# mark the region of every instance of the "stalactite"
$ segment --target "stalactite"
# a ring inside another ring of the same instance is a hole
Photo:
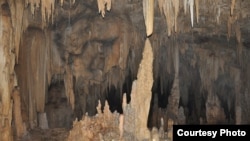
[[[66,64],[67,64],[65,70],[66,73],[64,77],[65,88],[66,94],[68,101],[70,104],[72,109],[74,110],[75,106],[75,97],[73,89],[73,76],[72,71],[69,65],[68,64],[68,59],[69,55],[68,57],[69,54],[66,54],[65,57],[67,61]]]
[[[64,0],[60,0],[61,7],[63,4]]]
[[[163,14],[163,8],[164,0],[158,0],[158,4],[160,11],[161,14]]]
[[[212,91],[208,92],[208,94],[206,104],[206,116],[207,124],[216,124],[222,121],[225,121],[226,117],[224,111],[224,110],[221,106],[221,102],[216,94],[212,94],[214,93]]]
[[[241,39],[241,34],[240,25],[237,23],[235,27],[235,34],[238,45],[237,43],[237,58],[240,65],[242,65],[242,59],[243,47]]]
[[[228,40],[229,40],[231,36],[232,26],[232,19],[231,15],[228,19],[227,26],[228,29],[226,30],[228,31],[227,36]]]
[[[110,11],[111,9],[111,0],[105,0],[107,9],[107,11]]]
[[[199,0],[195,0],[196,14],[197,23],[199,23]]]
[[[43,27],[46,25],[47,22],[48,24],[50,17],[53,24],[53,14],[54,10],[55,0],[42,0],[41,3],[41,11],[42,15]]]
[[[186,16],[187,10],[187,1],[189,0],[184,0],[183,5],[184,3],[184,13]]]
[[[18,62],[19,47],[20,43],[21,35],[23,31],[22,26],[24,6],[24,1],[22,0],[17,1],[13,0],[9,0],[8,2],[10,6],[11,13],[12,25],[14,28],[14,44],[15,48],[16,62]]]
[[[175,32],[177,32],[177,19],[179,12],[179,0],[173,0],[172,3],[173,3],[174,11],[174,22]]]
[[[146,27],[146,32],[147,36],[150,36],[153,32],[154,15],[154,0],[143,0],[143,11],[144,19]]]
[[[235,7],[235,3],[236,1],[235,0],[231,0],[231,8],[230,12],[231,16],[233,15],[234,7]]]
[[[177,20],[179,13],[179,0],[166,0],[162,2],[161,1],[157,2],[159,3],[159,8],[162,9],[166,19],[168,34],[169,37],[173,31],[176,32],[177,32],[177,28],[178,24],[177,25]]]
[[[216,17],[216,21],[218,25],[220,24],[220,20],[221,10],[220,6],[218,5],[217,13]]]
[[[235,28],[235,32],[238,45],[239,44],[241,44],[241,34],[240,25],[238,24],[236,24]]]
[[[102,17],[105,17],[105,12],[106,10],[109,11],[111,10],[112,1],[110,0],[97,0],[98,8],[99,9],[99,13],[101,13]]]
[[[174,15],[173,17],[174,13],[174,7],[172,5],[172,1],[170,0],[166,0],[164,4],[163,10],[164,8],[164,14],[166,18],[168,32],[168,36],[170,36],[174,26]]]
[[[38,0],[28,0],[28,2],[26,2],[27,4],[30,3],[30,5],[31,11],[34,16],[35,13],[35,9],[38,9],[40,6],[40,2],[42,1]]]
[[[30,74],[28,77],[28,78],[30,85],[28,85],[29,89],[31,90],[30,93],[34,99],[31,100],[36,102],[35,103],[34,107],[35,105],[36,112],[44,112],[45,103],[46,83],[45,84],[46,78],[46,66],[47,68],[46,60],[46,53],[47,53],[46,49],[45,38],[44,34],[40,31],[35,31],[30,33],[36,33],[32,35],[29,36],[32,37],[31,43],[29,47],[24,46],[27,48],[30,48],[26,50],[30,53],[30,57],[28,61],[30,65],[29,68]]]
[[[236,115],[235,119],[236,124],[241,124],[242,122],[242,105],[241,101],[242,95],[241,90],[242,86],[241,75],[241,71],[240,69],[235,67],[231,67],[230,70],[230,77],[233,78],[235,89],[235,108],[234,106],[235,110],[235,117]]]
[[[228,32],[227,35],[228,41],[230,39],[232,32],[232,24],[234,24],[238,17],[236,16],[230,16],[228,17],[227,26],[228,31],[227,29]]]
[[[193,28],[193,14],[194,4],[194,0],[189,0],[190,16],[191,20],[191,25]]]
[[[179,49],[178,45],[174,47],[174,60],[173,58],[174,62],[173,61],[174,65],[174,69],[175,73],[173,85],[171,89],[171,95],[169,97],[168,101],[167,110],[169,114],[169,115],[172,119],[173,120],[177,120],[173,118],[179,117],[178,116],[178,112],[180,96],[180,92],[179,77]]]

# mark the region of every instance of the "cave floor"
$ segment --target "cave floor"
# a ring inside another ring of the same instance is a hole
[[[45,129],[35,128],[36,129],[29,130],[27,134],[21,139],[17,139],[14,135],[14,141],[67,141],[68,139],[70,129],[62,128]],[[107,130],[102,132],[103,136],[102,138],[106,141],[135,141],[135,139],[133,135],[131,135],[131,133],[124,132],[124,134],[123,139],[120,139],[119,136],[119,131],[109,131]],[[159,141],[167,141],[167,133],[166,131],[162,137],[161,137],[156,134],[152,133],[151,131],[153,141],[156,136],[155,135],[157,135],[158,137]],[[101,139],[96,139],[100,137],[95,137],[94,141],[98,141]]]
[[[44,130],[39,128],[37,128],[30,130],[26,135],[26,136],[21,139],[14,139],[14,141],[66,141],[69,134],[69,130],[65,128],[60,128],[48,129]]]

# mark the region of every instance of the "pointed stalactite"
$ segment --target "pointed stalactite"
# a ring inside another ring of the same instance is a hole
[[[163,8],[164,0],[158,0],[158,4],[160,11],[161,14],[163,14]]]
[[[191,25],[193,28],[193,14],[194,4],[194,0],[189,0],[190,16],[191,21]]]
[[[25,5],[24,6],[24,1],[22,0],[17,0],[19,1],[13,0],[9,0],[8,2],[10,6],[11,13],[12,25],[14,28],[13,34],[14,38],[14,42],[16,58],[16,62],[18,63],[19,47],[20,45],[21,35],[23,31],[22,25],[24,9]]]
[[[61,7],[63,4],[64,0],[60,0]]]
[[[173,11],[174,7],[172,5],[172,1],[170,0],[166,0],[163,6],[165,18],[166,18],[167,28],[168,32],[168,36],[170,36],[172,32],[174,25],[174,9]]]
[[[184,7],[184,13],[186,16],[187,10],[187,0],[185,0],[183,1]]]
[[[179,0],[173,0],[172,3],[173,3],[174,11],[174,22],[175,32],[177,32],[177,19],[179,12]]]
[[[66,67],[65,70],[66,75],[65,73],[64,77],[65,89],[67,98],[69,103],[70,103],[72,109],[74,110],[75,106],[75,97],[73,89],[73,74],[71,68],[68,64],[68,61],[65,63],[68,65],[64,66]],[[69,54],[66,54],[65,57],[67,61],[69,56]]]
[[[27,59],[29,59],[30,69],[30,75],[28,75],[28,78],[30,82],[30,85],[27,86],[31,89],[30,95],[36,99],[32,99],[32,101],[35,101],[36,112],[44,112],[45,103],[45,99],[46,83],[45,84],[46,76],[46,66],[47,68],[46,61],[46,50],[45,37],[42,31],[39,30],[39,31],[30,32],[35,34],[29,36],[32,36],[31,44],[28,51],[30,51],[30,58]]]
[[[147,36],[150,36],[153,32],[154,15],[154,0],[143,0],[143,11],[144,19],[146,27],[146,32]]]
[[[172,33],[173,32],[177,32],[177,20],[179,13],[179,0],[167,0],[163,1],[159,0],[159,8],[162,9],[165,16],[167,25],[168,35],[169,37]]]
[[[26,5],[30,4],[30,9],[33,16],[34,16],[36,9],[40,9],[41,11],[42,21],[42,25],[43,29],[49,22],[51,18],[51,22],[53,23],[53,17],[55,4],[55,0],[25,0]],[[60,0],[60,3],[62,7],[63,1],[64,0]],[[23,0],[20,0],[22,4],[24,4]]]
[[[173,85],[171,89],[171,95],[169,96],[167,110],[169,114],[169,117],[173,119],[172,120],[176,121],[178,116],[179,105],[180,97],[180,93],[179,76],[179,47],[177,46],[174,47],[174,53],[173,51],[174,57],[173,55],[174,59],[173,57],[174,69],[175,73]]]
[[[227,32],[227,39],[229,40],[231,36],[232,26],[232,19],[231,15],[228,19],[227,26],[228,29],[227,30],[228,34]]]
[[[101,13],[102,17],[105,17],[105,15],[106,11],[105,13],[106,10],[109,11],[111,10],[111,6],[112,2],[111,0],[97,0],[98,8],[98,12]]]
[[[232,32],[232,26],[235,22],[237,20],[237,16],[229,16],[228,18],[227,25],[228,31],[227,35],[228,41],[230,39]]]
[[[237,56],[239,64],[242,65],[242,61],[243,47],[241,39],[241,32],[240,25],[237,23],[235,27],[235,33],[238,45],[237,43]]]
[[[231,7],[230,11],[231,17],[233,15],[234,7],[235,7],[235,3],[236,1],[235,0],[231,0]]]
[[[196,18],[198,24],[199,22],[199,0],[195,0],[195,4],[196,12]]]
[[[52,24],[53,22],[53,14],[54,10],[55,0],[43,0],[41,1],[41,5],[42,21],[43,21],[42,24],[43,27],[48,23],[50,18],[51,18]]]
[[[240,69],[235,67],[231,67],[230,70],[230,77],[233,78],[233,82],[235,87],[235,106],[234,104],[235,112],[235,119],[236,124],[242,124],[242,105],[244,105],[240,102],[242,102],[241,98],[242,100],[242,91],[241,93],[242,85],[241,77],[242,77],[241,71]]]
[[[220,22],[221,9],[219,5],[218,6],[216,18],[216,22],[219,26]]]
[[[32,14],[34,15],[35,13],[35,9],[37,9],[41,6],[40,5],[41,0],[26,0],[26,5],[30,4],[30,9]]]

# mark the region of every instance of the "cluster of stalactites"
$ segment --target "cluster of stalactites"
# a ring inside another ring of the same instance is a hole
[[[35,12],[35,10],[40,8],[42,16],[42,24],[43,26],[51,20],[53,24],[53,16],[55,4],[55,0],[25,0],[25,4],[27,5],[30,4],[30,8],[31,12],[34,16]],[[60,0],[61,7],[63,4],[64,0]],[[70,0],[70,1],[73,5],[75,2],[75,0]]]
[[[105,12],[106,10],[109,11],[111,10],[111,0],[97,0],[98,8],[100,14],[101,12],[102,17],[105,17]]]
[[[168,35],[169,37],[172,33],[173,32],[177,32],[177,18],[179,13],[180,5],[180,1],[178,0],[158,0],[158,3],[161,14],[164,14],[166,18],[166,20],[168,31]],[[184,0],[183,2],[184,12],[186,15],[187,11],[187,7],[189,7],[190,13],[191,24],[192,28],[193,26],[194,21],[193,23],[194,15],[193,17],[194,11],[194,4],[196,8],[196,14],[197,24],[199,21],[199,0]]]

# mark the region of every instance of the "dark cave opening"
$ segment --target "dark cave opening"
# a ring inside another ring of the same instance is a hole
[[[160,118],[164,117],[166,113],[162,111],[166,111],[168,103],[168,99],[171,93],[171,89],[173,84],[173,79],[156,77],[158,78],[154,81],[152,88],[152,96],[151,100],[149,113],[148,117],[148,121],[147,125],[149,129],[153,129],[151,128],[155,127],[159,128],[161,126],[160,123]],[[163,81],[167,83],[161,83],[162,79],[166,79]]]
[[[122,96],[121,91],[119,87],[117,89],[114,85],[110,85],[112,86],[107,88],[107,93],[106,98],[108,102],[109,106],[111,112],[113,112],[117,111],[119,113],[123,113],[122,106]]]
[[[72,128],[73,121],[75,117],[74,116],[74,112],[71,107],[68,101],[65,91],[64,81],[61,79],[56,78],[59,80],[52,80],[52,83],[49,85],[47,95],[46,97],[45,110],[47,116],[48,124],[49,128],[64,128],[68,129]]]

